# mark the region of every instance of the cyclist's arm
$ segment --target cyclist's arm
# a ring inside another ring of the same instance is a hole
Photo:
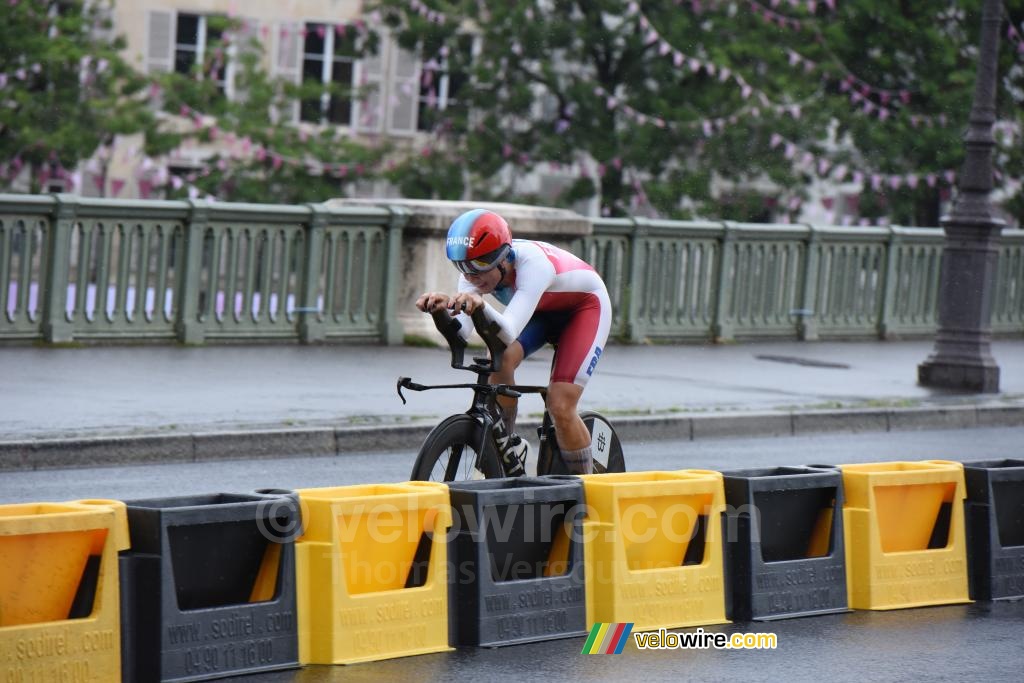
[[[489,320],[497,322],[500,328],[499,337],[505,344],[511,344],[533,316],[541,297],[552,283],[555,276],[554,266],[546,259],[522,260],[517,264],[516,281],[516,290],[504,311],[500,312],[485,301],[484,313]],[[467,314],[461,313],[457,316],[462,326],[461,332],[466,337],[473,328],[471,319]],[[479,292],[464,277],[460,276],[459,283],[459,292]]]

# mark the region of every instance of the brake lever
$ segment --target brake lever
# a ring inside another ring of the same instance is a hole
[[[425,387],[422,385],[412,382],[410,377],[399,376],[396,387],[397,392],[404,405],[406,405],[407,401],[402,392],[403,387],[415,391],[422,391]]]

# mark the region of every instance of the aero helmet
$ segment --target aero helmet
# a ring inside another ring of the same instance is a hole
[[[482,209],[475,209],[462,214],[455,219],[449,228],[446,245],[447,256],[462,273],[471,274],[485,273],[499,266],[511,248],[511,233],[505,220],[496,213]]]

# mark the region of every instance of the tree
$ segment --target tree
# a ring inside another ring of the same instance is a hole
[[[478,51],[448,50],[449,69],[464,69],[469,77],[459,97],[468,106],[438,113],[434,147],[467,169],[464,180],[475,198],[519,199],[509,178],[552,162],[577,168],[577,181],[560,197],[563,204],[597,194],[606,215],[648,212],[677,217],[701,216],[753,220],[767,218],[774,206],[784,213],[807,199],[809,183],[820,177],[861,187],[860,213],[898,223],[937,225],[940,202],[949,192],[963,158],[962,140],[973,86],[980,9],[977,0],[785,0],[542,0],[509,3],[496,0],[379,0],[375,6],[406,47],[431,56],[469,31],[479,37]],[[999,116],[1015,136],[999,157],[1004,180],[1021,164],[1022,69],[1014,60],[1016,46],[1003,52]],[[426,195],[437,194],[443,177],[425,185],[420,159],[413,158],[392,173],[397,183]],[[1024,17],[1024,2],[1013,0],[1007,4],[1011,23]]]
[[[129,67],[119,55],[124,41],[107,39],[110,23],[101,3],[66,0],[50,2],[11,0],[3,3],[0,25],[0,135],[0,188],[10,189],[27,167],[31,192],[44,190],[50,177],[67,177],[81,159],[90,157],[100,145],[110,142],[115,134],[146,131],[155,146],[159,144],[155,116],[146,103],[147,81]]]

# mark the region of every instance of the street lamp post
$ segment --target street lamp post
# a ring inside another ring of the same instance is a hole
[[[992,183],[993,124],[995,119],[995,101],[1001,6],[1000,0],[984,0],[979,60],[968,130],[965,136],[966,156],[959,180],[959,192],[952,213],[942,219],[945,241],[942,258],[939,294],[939,326],[932,355],[917,367],[919,383],[925,386],[986,393],[999,392],[999,368],[991,354],[991,316],[993,285],[997,261],[997,241],[1004,223],[994,215],[989,200]]]

